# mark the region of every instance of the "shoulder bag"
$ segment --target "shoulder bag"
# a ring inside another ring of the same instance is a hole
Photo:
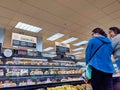
[[[90,65],[89,64],[89,63],[86,65],[86,70],[85,75],[87,79],[91,79],[92,75],[92,70]],[[96,53],[102,46],[104,43],[102,43],[95,51],[89,59],[89,61],[90,63],[90,61],[92,58]]]

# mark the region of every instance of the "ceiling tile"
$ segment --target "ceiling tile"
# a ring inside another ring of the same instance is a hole
[[[113,20],[110,16],[106,16],[102,18],[97,20],[97,22],[101,23],[99,24],[107,23]]]
[[[103,12],[98,10],[97,12],[93,13],[92,13],[87,17],[89,17],[93,20],[97,21],[97,20],[102,18],[106,16],[109,16]]]
[[[106,7],[102,9],[105,13],[109,14],[114,12],[120,10],[120,3],[116,2],[113,3],[112,3],[108,6],[106,6]]]
[[[5,24],[7,25],[10,21],[10,19],[3,17],[0,16],[0,23]]]
[[[118,18],[119,16],[120,18],[120,10],[113,12],[109,14],[110,17],[114,19]]]
[[[89,3],[95,6],[100,9],[101,9],[108,6],[109,5],[115,2],[117,0],[87,0]]]
[[[23,3],[20,2],[20,0],[11,0],[13,1],[9,0],[0,0],[0,7],[1,7],[11,10],[16,11],[20,9]]]
[[[10,19],[12,19],[16,13],[17,12],[14,12],[11,10],[4,8],[0,6],[0,16]]]

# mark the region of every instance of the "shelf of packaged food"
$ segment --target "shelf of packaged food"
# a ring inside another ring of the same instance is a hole
[[[36,69],[41,68],[50,68],[48,69],[52,68],[50,69],[59,68],[57,69],[62,68],[67,68],[71,69],[72,68],[73,69],[74,68],[78,69],[76,68],[81,68],[83,66],[46,66],[40,65],[42,66],[30,65],[0,65],[0,68],[13,68],[26,69],[24,68],[29,69],[34,69],[38,68]]]
[[[24,60],[30,60],[35,61],[33,60],[40,61],[49,61],[47,59],[43,58],[23,58],[17,57],[13,57],[13,59],[17,59]]]
[[[0,76],[0,80],[7,79],[25,79],[32,78],[30,79],[35,78],[44,78],[44,77],[48,78],[53,77],[53,78],[58,77],[66,77],[64,76],[71,77],[80,77],[82,75],[80,74],[51,74],[47,75],[33,75],[19,76]]]
[[[79,80],[77,81],[70,81],[64,82],[50,83],[43,84],[31,85],[24,86],[10,87],[0,88],[0,90],[35,90],[41,88],[45,88],[46,89],[48,87],[54,87],[64,85],[71,85],[84,84],[85,83],[84,80]]]
[[[53,60],[51,61],[58,62],[69,63],[75,63],[75,61],[67,60]]]

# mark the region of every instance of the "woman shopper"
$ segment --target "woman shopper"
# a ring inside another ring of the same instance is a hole
[[[113,82],[112,75],[115,71],[115,70],[112,63],[111,56],[113,50],[113,46],[111,40],[107,38],[107,34],[100,28],[94,28],[96,29],[92,30],[92,37],[89,41],[86,49],[86,57],[85,55],[86,64],[90,63],[88,64],[91,66],[92,72],[91,83],[93,90],[113,90]]]
[[[109,35],[112,41],[114,46],[113,55],[114,58],[118,68],[120,71],[120,29],[117,27],[110,27],[109,30]]]

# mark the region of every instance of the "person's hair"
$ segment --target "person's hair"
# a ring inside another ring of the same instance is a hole
[[[109,30],[114,32],[116,34],[120,34],[120,29],[117,27],[110,27]]]
[[[99,28],[96,28],[91,31],[94,33],[98,33],[103,36],[107,37],[107,35],[103,29]]]

